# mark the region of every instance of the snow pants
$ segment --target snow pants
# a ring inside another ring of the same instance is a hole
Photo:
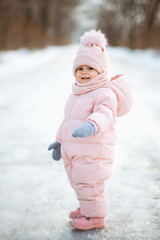
[[[75,191],[80,204],[81,214],[87,217],[105,217],[106,215],[106,209],[105,186],[105,180],[111,175],[111,171],[112,165],[110,162],[105,159],[90,159],[84,156],[83,157],[74,157],[71,159],[66,155],[68,154],[63,153],[64,166],[69,179],[71,185],[74,189]]]

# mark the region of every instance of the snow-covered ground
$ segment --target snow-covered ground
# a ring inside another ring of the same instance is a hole
[[[113,175],[106,183],[107,209],[106,228],[100,230],[78,231],[71,228],[68,216],[69,212],[78,206],[75,194],[70,186],[63,167],[63,161],[56,162],[51,160],[51,152],[46,151],[49,143],[54,141],[56,132],[63,115],[63,109],[66,99],[71,91],[71,85],[74,80],[72,73],[72,64],[77,48],[76,44],[64,47],[50,47],[37,51],[31,51],[24,49],[14,51],[0,52],[0,162],[0,240],[37,240],[41,239],[46,240],[54,239],[59,240],[102,239],[123,240],[160,239],[160,120],[160,56],[159,52],[151,50],[142,51],[138,50],[132,51],[125,48],[108,48],[111,75],[124,72],[132,88],[134,97],[134,105],[132,111],[127,115],[117,120],[117,131],[118,135]]]

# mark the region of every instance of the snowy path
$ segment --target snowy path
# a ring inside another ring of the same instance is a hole
[[[58,127],[63,115],[63,107],[66,99],[71,91],[71,84],[73,80],[72,71],[72,63],[76,49],[74,45],[60,48],[48,48],[41,51],[32,52],[22,51],[3,53],[0,56],[0,176],[0,240],[42,240],[60,240],[64,239],[69,240],[103,239],[120,240],[156,240],[160,239],[160,134],[160,97],[159,93],[160,85],[160,71],[155,67],[160,57],[151,55],[152,64],[147,63],[148,55],[144,53],[133,52],[123,49],[109,49],[110,64],[112,73],[125,73],[132,87],[134,94],[134,106],[131,112],[125,117],[118,119],[117,123],[118,135],[114,169],[111,179],[106,182],[106,189],[108,214],[106,218],[106,228],[100,230],[78,231],[71,228],[68,216],[69,212],[79,206],[74,193],[70,186],[64,170],[62,161],[57,162],[51,161],[51,153],[46,151],[48,144],[53,141]]]

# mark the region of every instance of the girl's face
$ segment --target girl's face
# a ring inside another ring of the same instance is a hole
[[[79,83],[83,83],[87,82],[99,74],[98,71],[87,65],[83,65],[79,66],[76,70],[76,78]]]

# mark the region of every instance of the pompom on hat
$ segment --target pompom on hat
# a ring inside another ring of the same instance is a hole
[[[108,67],[107,59],[106,50],[105,48],[107,44],[107,39],[106,39],[104,34],[99,30],[100,31],[96,31],[94,29],[84,33],[80,40],[80,46],[77,52],[77,55],[74,61],[73,66],[73,71],[74,77],[76,74],[76,70],[79,66],[83,65],[87,65],[97,70],[99,73],[106,72],[106,74],[108,74],[107,65]]]

